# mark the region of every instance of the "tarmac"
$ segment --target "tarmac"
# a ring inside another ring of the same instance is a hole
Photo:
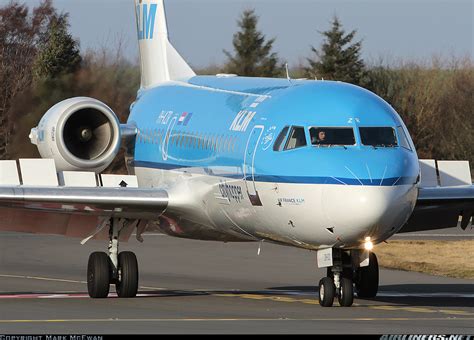
[[[0,233],[0,334],[146,334],[165,333],[193,334],[206,333],[274,334],[295,333],[339,334],[474,334],[474,281],[431,276],[418,273],[381,269],[379,294],[375,299],[367,300],[355,298],[353,307],[340,307],[336,300],[332,308],[322,308],[317,301],[317,284],[326,272],[316,267],[316,253],[294,248],[263,243],[259,256],[257,243],[223,243],[178,239],[159,234],[146,235],[143,245],[134,240],[121,244],[121,250],[134,251],[139,259],[140,271],[139,297],[130,299],[116,298],[114,287],[107,299],[89,299],[85,281],[88,256],[93,251],[107,251],[106,242],[91,241],[82,247],[77,239],[51,236],[9,233]],[[437,234],[448,234],[454,232],[449,230]]]

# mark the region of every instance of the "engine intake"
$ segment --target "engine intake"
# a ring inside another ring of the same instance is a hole
[[[84,97],[76,97],[61,102],[52,107],[42,118],[37,128],[32,129],[30,136],[32,143],[37,145],[40,155],[44,158],[51,158],[55,160],[57,170],[83,170],[101,172],[110,164],[119,152],[121,141],[121,133],[119,120],[113,111],[105,104],[95,99]]]

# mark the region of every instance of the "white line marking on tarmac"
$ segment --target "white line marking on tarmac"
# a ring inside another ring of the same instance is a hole
[[[0,277],[9,278],[32,279],[30,280],[54,281],[57,282],[76,283],[86,284],[88,282],[84,281],[70,280],[66,279],[52,278],[40,277],[32,276],[12,275],[4,274],[0,274]]]
[[[160,291],[167,290],[173,291],[169,295],[174,295],[177,291],[184,294],[189,293],[218,294],[223,292],[227,292],[236,296],[240,294],[258,294],[271,296],[274,295],[299,296],[306,296],[313,297],[317,296],[316,287],[314,292],[310,292],[283,290],[271,290],[249,291],[222,289],[203,289],[181,290],[176,290],[160,287],[140,286],[139,289]],[[463,293],[443,292],[427,293],[417,292],[413,293],[390,291],[382,291],[377,294],[377,297],[407,297],[430,298],[474,298],[474,293]],[[90,296],[81,292],[67,292],[69,293],[53,292],[55,293],[27,294],[10,294],[0,295],[0,299],[3,298],[84,298]],[[48,281],[68,283],[73,283],[86,284],[86,281],[81,281],[66,279],[42,277],[21,275],[0,274],[0,277]],[[138,294],[138,296],[165,296],[168,294],[158,293],[160,294],[143,292]],[[116,294],[112,293],[108,297],[116,297]]]
[[[87,284],[87,282],[85,281],[81,281],[65,279],[54,278],[40,277],[32,276],[18,275],[0,274],[0,277],[7,278],[11,278],[26,279],[33,280],[50,281],[57,282],[72,283]],[[140,286],[139,289],[154,290],[166,290],[166,288],[156,287],[154,287]]]
[[[425,318],[411,317],[376,318],[369,317],[365,318],[308,318],[302,319],[280,318],[253,318],[210,318],[206,319],[202,318],[189,318],[161,319],[157,318],[143,319],[121,319],[117,318],[101,319],[85,319],[43,320],[0,320],[0,323],[4,324],[9,323],[76,323],[99,322],[178,322],[243,322],[268,322],[297,321],[295,322],[310,321],[411,321],[415,320],[426,321],[441,321],[452,320],[457,321],[470,320],[474,320],[474,318],[470,317],[455,318],[451,317]]]
[[[225,297],[233,296],[238,297],[242,295],[251,294],[270,297],[279,295],[290,296],[303,296],[316,298],[317,294],[290,292],[261,291],[249,292],[233,292],[222,295],[224,291],[184,290],[176,291],[174,290],[169,293],[162,293],[142,292],[137,294],[137,297],[155,297],[174,296],[180,293],[185,294],[194,292],[195,293],[199,293]],[[80,292],[68,292],[64,293],[60,292],[55,292],[53,293],[42,293],[20,294],[0,294],[0,299],[58,299],[62,298],[66,299],[75,298],[89,298],[88,294]],[[474,298],[474,294],[441,293],[409,293],[388,292],[377,294],[377,297],[401,297],[424,298]],[[108,297],[113,298],[117,297],[116,293],[110,293]],[[164,288],[153,288],[153,290],[167,290]],[[140,289],[152,289],[149,287],[140,287]]]
[[[63,294],[53,293],[51,294],[16,294],[0,295],[0,299],[87,299],[91,297],[86,293],[69,293]],[[157,297],[170,296],[175,295],[175,293],[163,294],[142,293],[138,293],[136,297]],[[109,293],[108,298],[118,298],[117,293]]]
[[[157,287],[156,287],[141,286],[138,288],[142,289],[151,290],[167,290],[167,288]]]
[[[168,236],[168,235],[161,233],[146,233],[142,234],[142,236]],[[136,234],[132,234],[132,236],[136,236]]]
[[[457,293],[447,292],[425,293],[413,293],[390,291],[380,291],[377,293],[377,297],[430,297],[461,298],[474,298],[474,293]],[[283,295],[306,296],[318,296],[317,292],[286,291],[284,290],[269,290],[267,291],[257,291],[254,293],[261,294],[278,294]]]

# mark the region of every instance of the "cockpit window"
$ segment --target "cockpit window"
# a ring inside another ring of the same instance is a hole
[[[401,126],[397,127],[397,128],[400,144],[400,146],[407,149],[411,151],[411,147],[408,140],[407,136],[404,130]]]
[[[307,145],[306,139],[305,132],[303,127],[292,127],[290,132],[289,137],[285,146],[285,150],[289,150],[305,146]]]
[[[275,151],[281,151],[283,147],[283,143],[288,132],[289,128],[289,126],[286,126],[280,133],[277,138],[274,144],[273,149]]]
[[[319,146],[345,145],[355,145],[355,141],[354,132],[352,128],[346,128],[324,127],[313,127],[308,131],[310,131],[311,141],[312,145]]]
[[[362,144],[365,145],[377,147],[393,147],[398,146],[395,130],[391,127],[359,127],[360,132]]]

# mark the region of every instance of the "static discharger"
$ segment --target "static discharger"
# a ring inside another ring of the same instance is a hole
[[[264,240],[261,240],[259,243],[258,251],[257,252],[257,256],[259,256],[261,252],[261,250]]]

